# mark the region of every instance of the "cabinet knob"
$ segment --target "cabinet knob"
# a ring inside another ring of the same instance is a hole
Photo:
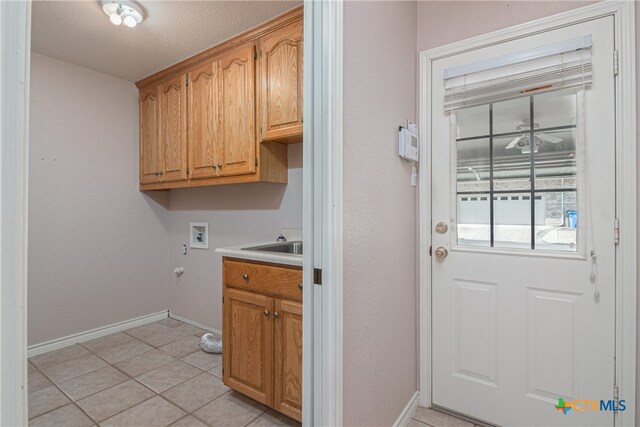
[[[243,274],[243,276],[242,276],[245,281],[248,281],[249,279],[249,278],[248,274]]]
[[[216,170],[217,166],[216,164],[212,164],[211,166],[214,170],[215,168]]]
[[[219,162],[217,165],[218,168],[222,168],[222,166]]]
[[[263,314],[266,318],[267,317],[269,316],[269,312],[266,308],[263,312]]]
[[[299,285],[298,283],[298,287],[302,292],[303,288],[303,284],[301,282]]]
[[[273,312],[273,317],[276,318],[280,317],[279,316],[279,313],[276,311]]]

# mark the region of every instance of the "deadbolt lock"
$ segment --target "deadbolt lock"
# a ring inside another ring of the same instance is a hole
[[[444,222],[438,222],[435,227],[435,231],[440,234],[445,234],[448,230],[448,225]]]

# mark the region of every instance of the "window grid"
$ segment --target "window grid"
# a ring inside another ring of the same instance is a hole
[[[490,231],[490,247],[495,247],[495,214],[494,201],[498,200],[500,194],[523,194],[520,200],[530,200],[530,249],[535,251],[536,237],[536,201],[541,199],[540,193],[569,192],[576,192],[578,188],[543,188],[536,190],[535,184],[536,180],[535,159],[535,133],[547,132],[558,130],[568,130],[575,129],[577,125],[567,125],[535,129],[532,124],[529,129],[530,159],[530,190],[494,190],[494,139],[522,135],[522,131],[494,134],[494,103],[489,103],[489,135],[456,138],[456,142],[485,139],[489,139],[489,192],[481,191],[456,191],[457,196],[472,195],[478,196],[477,200],[486,201],[486,197],[478,197],[482,195],[488,195],[489,199]],[[529,123],[534,124],[534,95],[529,95]],[[476,198],[462,198],[463,201],[471,200],[475,202]],[[500,200],[508,200],[509,197],[501,197]],[[514,201],[514,196],[509,198]]]

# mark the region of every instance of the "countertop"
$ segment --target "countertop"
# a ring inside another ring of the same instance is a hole
[[[227,257],[279,264],[295,266],[303,266],[303,256],[301,255],[263,251],[247,250],[243,250],[242,248],[273,244],[277,242],[271,241],[269,242],[248,243],[240,245],[226,247],[216,248],[215,252]]]

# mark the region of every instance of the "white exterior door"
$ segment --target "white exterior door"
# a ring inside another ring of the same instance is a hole
[[[614,383],[615,327],[615,168],[614,29],[612,16],[542,33],[434,61],[432,71],[432,249],[432,367],[434,404],[487,422],[502,425],[613,426],[614,412],[599,409],[599,400],[612,400]],[[446,115],[443,106],[444,95],[443,70],[587,35],[592,35],[593,82],[591,87],[525,94],[519,98],[472,107]],[[575,405],[566,413],[556,408],[560,398]],[[598,401],[598,409],[586,401]]]

